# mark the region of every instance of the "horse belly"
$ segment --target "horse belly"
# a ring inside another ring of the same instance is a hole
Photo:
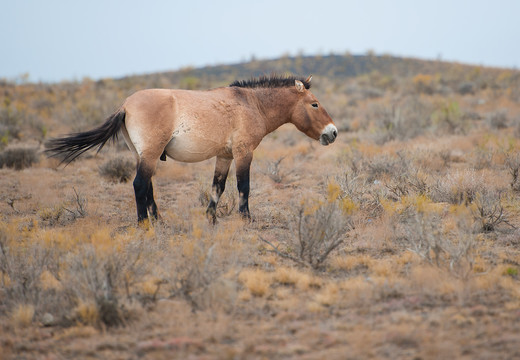
[[[175,160],[183,162],[198,162],[206,160],[219,155],[227,154],[226,145],[212,140],[199,137],[192,133],[174,136],[168,144],[165,149],[168,156]]]

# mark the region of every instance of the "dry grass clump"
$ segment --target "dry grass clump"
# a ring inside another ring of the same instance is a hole
[[[277,268],[273,274],[273,279],[277,282],[284,285],[296,285],[302,277],[303,273],[297,269],[292,267],[282,266]]]
[[[278,266],[272,274],[272,279],[274,283],[285,286],[294,287],[300,290],[305,291],[310,291],[322,287],[323,279],[314,273],[297,268],[284,266]]]
[[[238,278],[250,292],[254,296],[260,297],[265,296],[268,292],[270,288],[272,280],[272,275],[260,269],[244,269],[240,274]]]
[[[80,300],[77,306],[73,309],[73,313],[75,318],[80,324],[84,325],[95,326],[99,326],[101,319],[97,304],[92,302],[85,302]]]
[[[122,156],[118,156],[109,160],[104,163],[99,167],[99,171],[100,175],[106,178],[111,181],[116,182],[120,182],[124,183],[131,179],[135,172],[135,161],[130,160]]]
[[[77,323],[99,327],[123,326],[133,317],[132,304],[138,303],[144,306],[166,297],[180,297],[188,300],[194,310],[217,306],[228,309],[233,305],[233,279],[223,277],[231,268],[239,264],[240,251],[231,254],[231,250],[238,250],[242,247],[237,226],[229,224],[230,231],[215,232],[208,228],[194,224],[189,233],[175,238],[166,235],[162,230],[158,233],[152,228],[121,233],[91,225],[80,227],[81,231],[60,229],[41,230],[36,223],[28,226],[19,223],[9,224],[2,223],[0,227],[0,292],[2,299],[0,314],[11,314],[17,324],[27,323],[20,306],[30,307],[34,310],[32,318],[39,319],[45,316],[55,319],[54,324],[70,325]]]
[[[19,304],[13,311],[11,315],[11,320],[16,327],[28,327],[32,322],[34,317],[35,311],[34,306],[31,305]]]

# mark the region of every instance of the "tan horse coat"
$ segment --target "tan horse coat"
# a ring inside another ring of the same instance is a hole
[[[240,195],[239,212],[249,218],[248,198],[249,192],[249,170],[254,150],[265,136],[285,123],[292,123],[302,132],[325,145],[335,141],[337,130],[331,118],[310,91],[310,77],[305,80],[293,78],[276,78],[272,77],[244,82],[237,82],[228,87],[202,91],[155,89],[139,91],[127,98],[118,112],[110,117],[100,128],[49,142],[47,151],[54,155],[64,156],[66,161],[70,161],[83,152],[95,146],[102,147],[108,139],[121,131],[129,148],[135,153],[137,160],[137,173],[134,183],[139,222],[146,219],[149,211],[154,218],[158,216],[151,180],[160,157],[164,154],[175,160],[185,162],[198,162],[217,156],[213,188],[213,197],[207,211],[209,217],[215,222],[215,209],[223,190],[232,159],[236,161],[237,183]]]

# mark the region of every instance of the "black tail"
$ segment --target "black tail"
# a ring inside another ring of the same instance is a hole
[[[111,139],[114,141],[117,139],[119,131],[125,119],[125,111],[121,109],[112,115],[100,126],[92,130],[80,133],[71,134],[67,137],[52,139],[45,144],[46,149],[45,152],[49,157],[56,157],[61,159],[61,163],[69,163],[85,152],[96,147],[98,152],[102,149],[106,142]]]

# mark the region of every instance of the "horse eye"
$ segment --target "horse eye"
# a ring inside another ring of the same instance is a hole
[[[317,108],[319,107],[318,103],[312,103],[312,105],[311,103],[312,107]]]

